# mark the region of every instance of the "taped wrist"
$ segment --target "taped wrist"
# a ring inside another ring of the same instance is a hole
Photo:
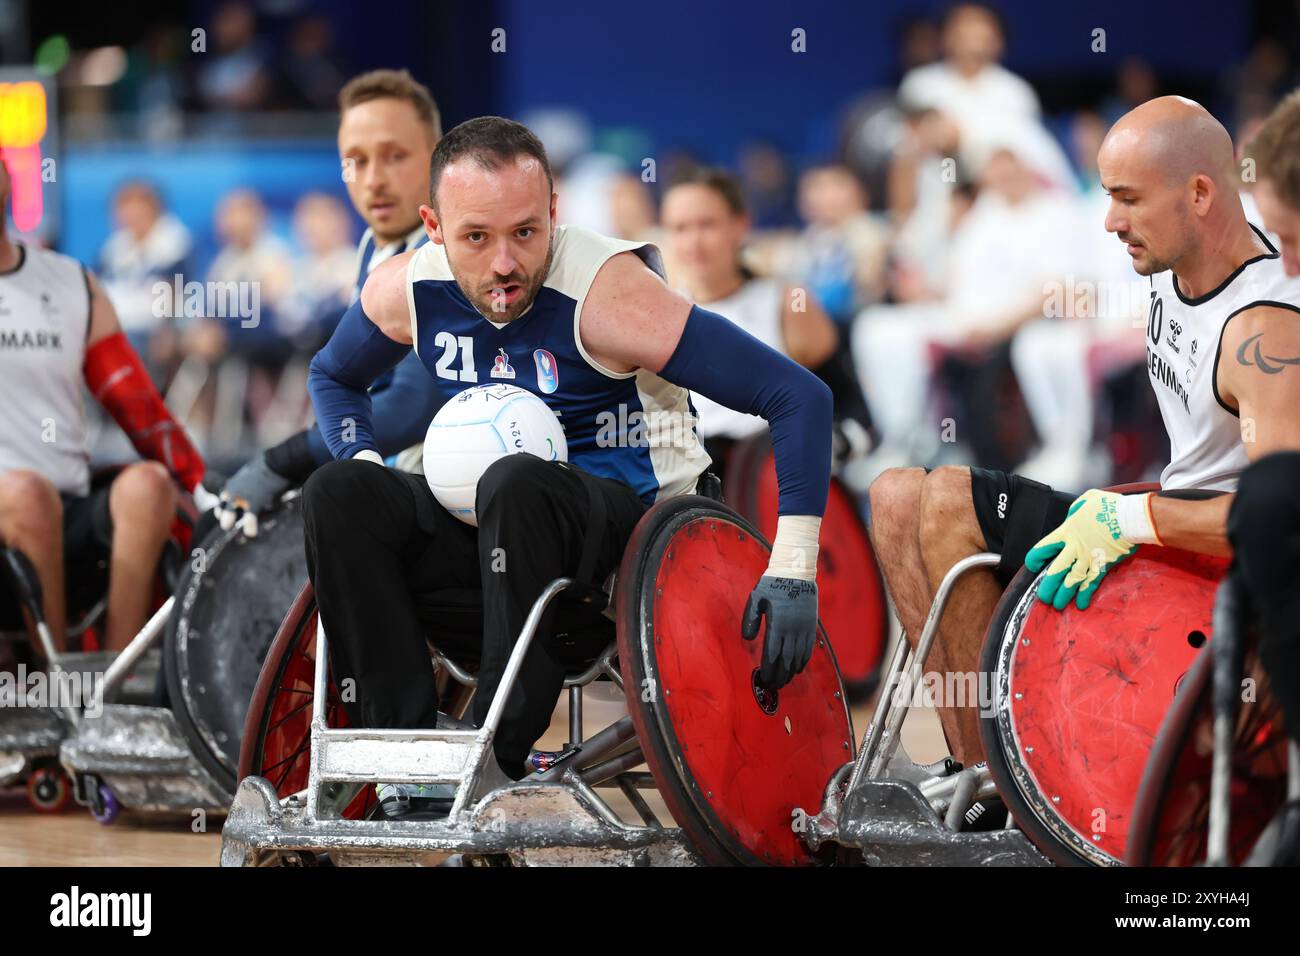
[[[1151,509],[1151,501],[1154,496],[1150,493],[1130,495],[1120,495],[1117,503],[1116,514],[1121,534],[1130,541],[1139,544],[1162,544],[1156,529]]]
[[[204,461],[192,444],[181,425],[174,420],[140,359],[122,332],[117,332],[88,347],[83,367],[84,379],[92,395],[120,426],[141,456],[162,463],[187,491],[192,491],[201,481],[206,470]]]
[[[766,575],[809,581],[815,581],[816,575],[821,517],[805,515],[780,515],[778,519],[777,530]]]

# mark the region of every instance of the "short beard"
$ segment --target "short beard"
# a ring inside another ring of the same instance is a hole
[[[1134,270],[1137,275],[1142,276],[1151,276],[1169,270],[1171,267],[1169,263],[1152,259],[1150,259],[1147,263],[1140,265],[1136,262],[1134,264]]]
[[[1174,271],[1178,262],[1187,251],[1196,247],[1196,237],[1189,212],[1185,207],[1179,207],[1177,215],[1180,230],[1179,241],[1179,251],[1176,255],[1160,260],[1152,259],[1145,270],[1137,270],[1139,275],[1147,276],[1166,271]]]
[[[523,295],[505,311],[498,312],[492,308],[493,300],[491,293],[481,296],[470,292],[458,272],[449,254],[448,264],[456,283],[463,294],[480,314],[489,320],[498,323],[507,323],[515,320],[531,307],[549,275],[554,253],[554,233],[549,237],[547,257],[541,269],[532,277]]]

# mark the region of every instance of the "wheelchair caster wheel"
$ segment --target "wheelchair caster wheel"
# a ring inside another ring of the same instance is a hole
[[[91,815],[98,822],[104,825],[108,825],[114,822],[120,814],[121,808],[120,804],[110,788],[106,784],[100,783],[96,787],[91,808]]]
[[[39,812],[56,813],[65,809],[71,797],[69,782],[62,770],[56,767],[40,767],[33,772],[27,783],[27,796],[30,805]]]

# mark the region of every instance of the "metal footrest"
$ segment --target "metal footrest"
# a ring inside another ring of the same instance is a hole
[[[60,762],[75,781],[90,776],[107,785],[123,807],[152,812],[190,812],[195,809],[224,813],[230,796],[197,761],[169,709],[134,705],[108,704],[97,718],[84,717],[76,731],[64,741],[59,749]]]
[[[949,596],[957,580],[968,571],[997,564],[998,555],[980,554],[963,559],[951,568],[939,587],[913,654],[901,637],[884,676],[883,688],[855,762],[843,765],[827,784],[820,813],[805,818],[804,841],[815,851],[828,842],[861,851],[864,861],[873,865],[905,865],[1026,866],[1051,865],[1019,830],[964,831],[966,814],[976,802],[996,798],[997,790],[984,764],[941,775],[913,763],[901,747],[901,730],[913,691],[918,685]],[[896,701],[895,688],[902,688],[901,700]]]
[[[472,770],[472,761],[479,751],[479,731],[402,731],[328,730],[317,733],[314,755],[317,759],[317,779],[323,783],[362,783],[375,781],[375,767],[383,768],[385,782],[420,784],[460,783]]]
[[[860,850],[866,863],[873,865],[968,866],[1047,866],[1051,864],[1019,830],[998,830],[986,832],[961,832],[952,830],[935,812],[929,801],[914,784],[902,780],[882,779],[862,782],[845,798],[833,836],[834,842]]]
[[[43,757],[56,755],[68,729],[57,710],[49,708],[7,707],[0,709],[0,786],[6,786],[23,775],[33,761]]]

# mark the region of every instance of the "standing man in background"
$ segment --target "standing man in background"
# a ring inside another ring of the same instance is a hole
[[[442,134],[438,106],[429,91],[405,70],[376,70],[354,77],[340,92],[339,156],[350,199],[368,227],[359,244],[354,302],[372,269],[394,256],[413,249],[428,241],[419,210],[429,193],[429,159]],[[316,468],[333,458],[317,427],[300,432],[245,464],[227,483],[217,510],[225,529],[243,518],[246,533],[257,534],[257,516],[275,505],[285,490],[301,485]],[[411,354],[372,388],[377,445],[385,455],[394,455],[420,443],[438,405],[433,385],[416,355]],[[418,453],[408,458],[419,462]]]

